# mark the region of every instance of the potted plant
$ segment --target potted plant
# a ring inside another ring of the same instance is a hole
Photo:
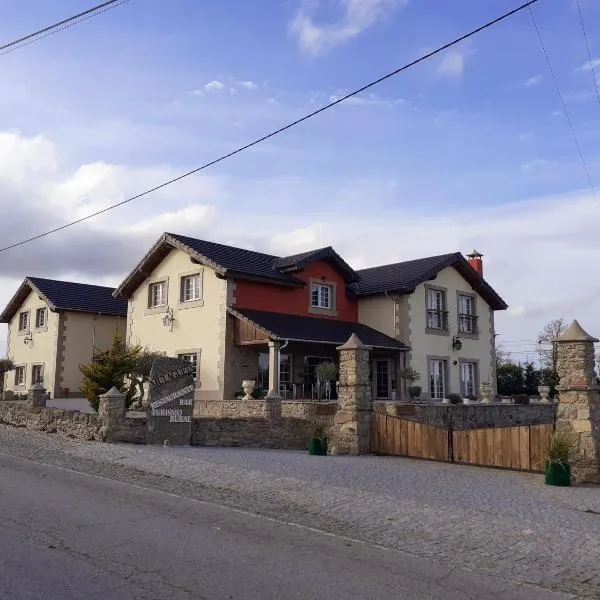
[[[336,364],[332,362],[322,362],[316,366],[315,371],[315,377],[316,375],[320,401],[322,398],[321,385],[323,382],[325,389],[325,398],[329,401],[331,394],[331,382],[336,380],[338,369]]]
[[[418,400],[420,397],[422,390],[420,386],[412,386],[408,387],[408,393],[411,400]]]
[[[446,397],[443,403],[456,405],[458,404],[462,404],[462,399],[460,395],[456,393],[450,393],[446,395]]]
[[[320,423],[314,423],[311,429],[310,436],[308,442],[308,450],[310,455],[317,455],[322,456],[327,455],[328,442],[325,433],[325,426]]]
[[[571,482],[571,471],[569,461],[569,455],[576,449],[576,440],[571,432],[563,430],[556,430],[552,435],[547,438],[546,443],[545,482],[548,485],[561,486],[570,486]]]

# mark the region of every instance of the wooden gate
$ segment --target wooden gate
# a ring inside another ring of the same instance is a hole
[[[544,470],[546,438],[553,433],[553,424],[465,430],[449,430],[426,425],[382,413],[374,413],[373,420],[372,451],[377,454],[393,455],[492,467],[540,472]]]

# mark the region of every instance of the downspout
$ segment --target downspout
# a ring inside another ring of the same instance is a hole
[[[279,353],[278,372],[278,383],[281,390],[281,351],[285,349],[288,345],[289,343],[289,339],[286,339],[283,345],[281,345],[279,349],[280,355]],[[279,396],[279,390],[277,390]]]

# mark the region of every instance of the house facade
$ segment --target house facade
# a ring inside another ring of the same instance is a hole
[[[95,349],[103,350],[109,347],[119,324],[124,325],[126,314],[126,303],[113,297],[113,288],[32,277],[27,276],[0,316],[0,322],[8,324],[7,354],[15,364],[15,369],[5,374],[4,390],[24,395],[34,383],[42,383],[54,399],[77,395],[82,381],[79,365],[91,361]]]
[[[456,367],[472,374],[472,386],[464,388],[478,395],[478,382],[489,378],[494,353],[493,311],[507,306],[460,253],[431,258],[415,275],[415,264],[407,269],[396,264],[374,270],[355,271],[330,247],[285,258],[167,233],[160,238],[115,291],[115,296],[128,300],[126,341],[190,361],[196,367],[196,397],[197,403],[234,398],[241,392],[241,380],[252,378],[263,391],[289,398],[314,398],[323,394],[314,374],[318,363],[336,361],[336,349],[354,333],[371,349],[371,376],[374,398],[391,399],[407,396],[401,373],[409,364],[421,374],[421,384],[428,380],[429,370],[439,369],[441,374],[435,377],[432,397],[459,390],[460,379],[455,376]],[[462,328],[472,327],[457,337],[454,320],[460,317]],[[463,344],[461,351],[447,349],[460,339]],[[490,324],[485,332],[478,324],[486,320]],[[456,316],[451,309],[451,301],[457,303]],[[324,392],[335,397],[335,391],[329,387]]]

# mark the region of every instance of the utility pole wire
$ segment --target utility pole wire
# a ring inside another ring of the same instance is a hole
[[[52,30],[59,28],[64,29],[62,26],[66,25],[83,17],[91,18],[91,13],[104,12],[102,9],[112,8],[111,5],[118,4],[122,4],[123,0],[109,0],[107,1],[67,18],[43,28],[39,30],[7,43],[0,45],[0,52],[5,53],[3,51],[18,45],[38,36],[45,37],[40,35],[43,34],[49,35]]]
[[[590,187],[593,192],[597,202],[600,208],[600,196],[592,178],[590,170],[584,156],[574,128],[573,123],[568,111],[554,70],[540,31],[531,6],[529,6],[529,12],[541,47],[550,73],[554,83],[555,89],[561,104],[563,112],[566,118],[575,144],[586,175],[587,180]]]
[[[418,64],[431,58],[520,12],[538,2],[540,0],[531,0],[510,11],[496,18],[418,58],[339,98],[309,113],[298,119],[209,162],[131,197],[78,219],[10,245],[0,248],[0,253],[26,244],[58,232],[117,208],[159,190],[219,163],[290,129],[379,84]]]
[[[579,14],[580,22],[588,56],[590,69],[592,74],[592,78],[595,86],[596,96],[600,105],[600,88],[594,66],[594,61],[593,61],[589,42],[586,31],[582,12],[579,0],[576,0],[577,9]]]

